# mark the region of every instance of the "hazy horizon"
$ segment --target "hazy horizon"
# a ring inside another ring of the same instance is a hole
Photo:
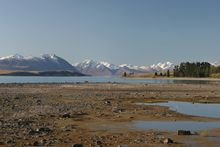
[[[24,0],[14,1],[2,0],[0,3],[0,37],[1,41],[0,46],[0,57],[6,56],[17,53],[26,56],[38,56],[45,53],[58,55],[73,64],[88,59],[99,61],[107,61],[114,64],[122,64],[124,63],[136,65],[150,65],[160,62],[169,61],[177,64],[183,61],[195,61],[220,62],[220,54],[219,50],[220,42],[220,16],[220,1],[216,0],[187,0],[183,1],[167,0],[140,0],[136,1],[132,0],[123,0],[119,1],[115,0],[108,1],[96,0],[92,1],[82,0],[78,1],[66,0],[61,1],[57,0],[42,0],[34,1]]]

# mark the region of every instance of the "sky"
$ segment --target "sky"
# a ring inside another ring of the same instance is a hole
[[[72,63],[79,62],[85,59],[104,60],[116,64],[120,64],[125,63],[139,65],[147,65],[159,62],[170,61],[174,63],[179,63],[183,61],[207,61],[212,62],[216,61],[220,62],[220,0],[0,0],[0,57],[17,53],[26,56],[39,56],[44,53],[55,54],[63,58]]]

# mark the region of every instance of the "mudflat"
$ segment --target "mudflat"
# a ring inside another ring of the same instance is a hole
[[[139,130],[134,128],[130,128],[129,122],[138,120],[171,121],[216,121],[220,123],[220,118],[203,117],[180,114],[166,107],[154,106],[137,105],[137,103],[150,102],[173,101],[179,101],[205,103],[220,103],[220,85],[216,84],[131,84],[109,83],[89,83],[58,84],[0,84],[0,137],[0,146],[75,146],[79,145],[88,146],[167,146],[168,142],[172,146],[192,146],[196,145],[211,146],[218,146],[220,143],[220,127],[212,130],[202,130],[198,132],[194,132],[194,135],[178,135],[176,131],[144,130]],[[111,129],[108,124],[115,127]]]

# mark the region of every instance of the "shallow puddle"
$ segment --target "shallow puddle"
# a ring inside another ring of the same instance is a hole
[[[133,121],[131,124],[133,127],[138,129],[145,130],[153,129],[154,130],[174,131],[179,130],[189,130],[193,131],[206,130],[216,128],[220,128],[220,122],[205,122],[187,121]]]
[[[198,116],[213,117],[220,118],[220,104],[210,104],[194,103],[184,102],[168,101],[170,102],[153,103],[138,103],[140,104],[147,105],[164,106],[169,107],[170,109],[175,111],[181,113],[189,115]]]
[[[213,129],[220,128],[220,122],[206,122],[188,121],[134,121],[130,122],[123,122],[108,124],[100,124],[94,128],[98,129],[105,130],[116,132],[122,130],[149,130],[168,131],[187,130],[193,131],[208,130]]]

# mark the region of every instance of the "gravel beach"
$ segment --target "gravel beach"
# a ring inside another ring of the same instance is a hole
[[[0,84],[0,146],[57,146],[66,147],[79,146],[116,146],[167,146],[168,143],[171,146],[207,146],[218,146],[220,143],[220,127],[212,130],[202,130],[191,135],[179,135],[174,131],[146,130],[138,130],[130,127],[128,122],[139,120],[174,121],[219,121],[220,125],[220,118],[203,117],[180,114],[166,107],[137,105],[137,103],[150,102],[173,101],[180,101],[197,103],[220,103],[220,85],[209,84],[131,84],[109,83],[87,83],[57,84]],[[107,124],[115,126],[116,129],[111,129]]]

